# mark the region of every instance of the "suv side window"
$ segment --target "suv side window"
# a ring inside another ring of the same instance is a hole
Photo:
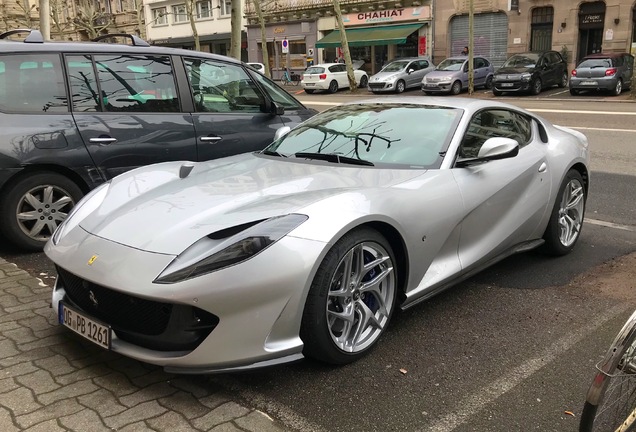
[[[264,97],[246,71],[241,66],[205,59],[187,58],[184,59],[190,84],[195,101],[195,108],[197,112],[261,112],[264,102]]]
[[[94,60],[96,65],[104,110],[108,112],[180,112],[180,107],[171,62],[169,56],[137,55],[128,55],[113,54],[109,55],[95,55]]]
[[[94,112],[102,110],[102,102],[93,67],[93,63],[90,55],[82,56],[66,56],[66,63],[71,91],[72,108],[74,112]]]
[[[8,56],[0,56],[0,110],[10,112],[57,112],[68,112],[66,92],[60,58],[58,54],[14,55]]]

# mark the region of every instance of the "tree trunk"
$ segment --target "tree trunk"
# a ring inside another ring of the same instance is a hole
[[[231,35],[230,52],[230,56],[235,58],[241,61],[241,34],[242,36],[241,27],[241,21],[242,13],[241,0],[231,0]]]
[[[340,0],[333,0],[334,10],[340,33],[341,41],[341,46],[343,53],[347,71],[347,76],[349,83],[350,92],[355,92],[357,89],[357,84],[355,80],[355,74],[354,74],[352,62],[346,34],[342,17],[342,14],[340,6]]]
[[[266,30],[262,12],[260,0],[251,0],[258,18],[260,27],[261,35],[261,41],[263,62],[265,70],[264,71],[265,75],[271,78],[271,73],[269,61],[269,57],[267,43],[266,34]]]
[[[468,45],[469,49],[468,56],[468,94],[471,95],[474,93],[474,67],[473,63],[474,51],[473,53],[474,47],[474,0],[469,0],[469,38]]]
[[[196,25],[194,7],[195,9],[194,0],[186,0],[185,2],[186,12],[188,16],[190,23],[192,31],[194,43],[194,47],[196,51],[200,51],[200,43]]]

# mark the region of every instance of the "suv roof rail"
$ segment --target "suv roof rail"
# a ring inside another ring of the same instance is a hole
[[[113,33],[111,34],[105,34],[92,39],[93,42],[98,42],[102,40],[114,37],[120,37],[129,38],[134,46],[150,47],[150,46],[146,41],[135,35],[126,33]]]
[[[39,30],[24,28],[20,28],[22,29],[17,29],[8,31],[0,34],[0,39],[5,39],[10,36],[15,34],[28,33],[30,34],[24,39],[24,43],[44,43],[44,38]]]

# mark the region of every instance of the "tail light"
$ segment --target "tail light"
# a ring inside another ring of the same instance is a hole
[[[327,74],[320,74],[319,77],[320,80],[325,80],[327,78]]]
[[[616,74],[617,70],[616,68],[608,68],[605,72],[605,76],[614,76],[612,75]]]
[[[571,76],[577,76],[577,72],[575,68],[573,71],[572,69]]]

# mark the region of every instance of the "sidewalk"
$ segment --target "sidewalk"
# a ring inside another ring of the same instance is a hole
[[[183,376],[166,374],[161,368],[141,363],[104,350],[80,339],[58,326],[53,310],[49,307],[51,288],[14,265],[0,258],[0,432],[27,431],[49,432],[64,431],[92,432],[103,431],[148,431],[281,432],[287,429],[260,411],[240,404],[233,400],[232,394],[205,376]]]

